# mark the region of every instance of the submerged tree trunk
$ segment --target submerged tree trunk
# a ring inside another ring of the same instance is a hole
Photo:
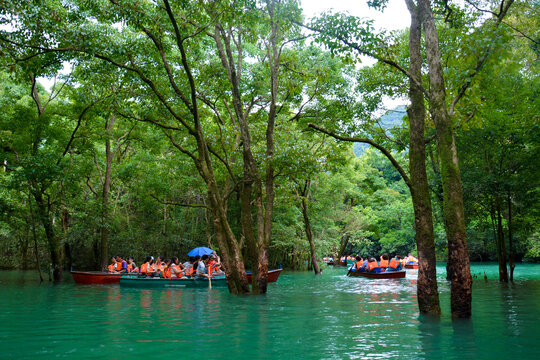
[[[50,216],[48,204],[45,203],[42,194],[39,190],[34,190],[34,196],[37,206],[37,214],[44,228],[52,263],[53,281],[63,281],[63,272],[61,258],[59,241],[54,231],[54,227]]]
[[[411,104],[408,109],[410,142],[409,155],[410,177],[410,187],[414,211],[416,239],[419,261],[417,292],[419,311],[424,314],[437,315],[441,313],[436,275],[436,261],[431,198],[426,170],[426,158],[424,130],[425,112],[424,97],[421,89],[410,79],[409,95]],[[421,84],[421,72],[422,63],[421,50],[421,38],[422,14],[419,7],[414,5],[413,0],[406,1],[411,17],[411,22],[409,42],[410,66],[410,74]]]
[[[470,272],[470,262],[468,253],[462,189],[458,158],[454,135],[453,125],[446,104],[446,95],[440,51],[437,31],[431,7],[431,2],[427,0],[419,0],[419,4],[422,8],[426,44],[426,53],[428,62],[430,83],[430,92],[429,96],[430,110],[436,129],[437,144],[440,160],[443,195],[444,221],[448,244],[448,269],[451,281],[451,311],[453,317],[466,318],[471,317],[472,285],[472,278]]]
[[[33,208],[32,205],[31,193],[29,190],[28,197],[29,210],[32,233],[32,234],[34,242],[34,249],[36,260],[36,267],[39,273],[41,283],[42,282],[44,281],[43,274],[41,268],[41,262],[38,249],[37,238]]]
[[[511,198],[509,194],[507,198],[508,212],[508,229],[509,251],[509,257],[510,277],[510,281],[513,282],[513,275],[515,267],[515,263],[513,243],[512,226],[512,209]]]
[[[111,183],[112,164],[113,154],[111,147],[110,139],[115,120],[115,116],[112,114],[106,125],[106,137],[105,141],[106,159],[106,165],[103,183],[101,216],[100,237],[100,266],[102,271],[106,271],[108,264],[108,254],[109,222],[109,198]]]
[[[497,236],[496,240],[497,250],[498,263],[499,267],[499,282],[508,282],[507,260],[503,226],[502,224],[501,203],[499,195],[497,195],[495,205],[496,205],[497,225]]]
[[[320,274],[320,270],[317,261],[315,246],[313,237],[313,233],[311,225],[309,218],[308,209],[308,199],[309,195],[310,181],[306,179],[305,186],[299,192],[298,197],[300,204],[303,216],[305,230],[306,234],[310,247],[310,256],[311,262],[314,272],[316,275]]]

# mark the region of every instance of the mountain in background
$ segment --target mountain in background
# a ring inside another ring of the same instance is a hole
[[[402,124],[403,118],[406,114],[406,106],[402,105],[390,110],[384,115],[380,119],[381,126],[385,129],[390,129],[396,126],[401,126]],[[364,153],[366,148],[370,147],[370,144],[360,143],[354,143],[353,150],[356,156],[359,157]]]

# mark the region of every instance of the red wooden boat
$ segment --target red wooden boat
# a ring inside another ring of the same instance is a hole
[[[386,279],[405,278],[406,274],[406,271],[402,270],[403,271],[393,271],[377,273],[367,272],[361,272],[357,271],[351,272],[350,271],[349,276],[356,277],[362,277],[380,279]]]
[[[92,271],[71,271],[74,281],[78,284],[111,284],[120,282],[121,273],[112,273]]]
[[[274,269],[276,270],[272,270],[268,271],[267,283],[268,282],[276,282],[278,279],[282,270],[283,269]],[[252,281],[252,276],[251,272],[247,272],[247,275],[248,281],[251,285]]]
[[[418,269],[418,264],[405,264],[404,268],[405,267],[407,269]]]

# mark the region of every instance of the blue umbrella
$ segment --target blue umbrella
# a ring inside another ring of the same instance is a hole
[[[206,254],[207,256],[215,251],[207,247],[197,247],[193,249],[187,254],[187,255],[191,257],[194,257],[198,255],[201,256]]]

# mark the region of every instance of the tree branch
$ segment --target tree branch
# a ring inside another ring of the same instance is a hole
[[[191,204],[181,203],[169,201],[162,200],[160,199],[156,196],[152,194],[149,194],[150,196],[151,197],[157,201],[162,204],[169,205],[185,207],[200,208],[205,208],[209,210],[211,210],[210,207],[204,204]]]
[[[427,98],[429,98],[429,93],[422,85],[418,80],[411,76],[411,74],[403,67],[394,61],[392,60],[386,59],[370,51],[361,48],[360,46],[340,37],[336,38],[342,42],[342,43],[357,51],[361,54],[371,57],[396,69],[402,73],[414,82],[417,87],[424,93]],[[325,32],[321,29],[314,28],[300,23],[296,23],[303,27],[314,32],[321,33]]]
[[[407,186],[411,188],[411,182],[409,177],[405,171],[397,161],[388,150],[379,144],[370,139],[366,138],[357,138],[349,137],[338,135],[330,131],[312,123],[308,123],[307,125],[312,128],[318,131],[328,135],[336,139],[348,142],[356,142],[365,143],[369,144],[377,149],[383,153],[391,162],[402,177]]]

